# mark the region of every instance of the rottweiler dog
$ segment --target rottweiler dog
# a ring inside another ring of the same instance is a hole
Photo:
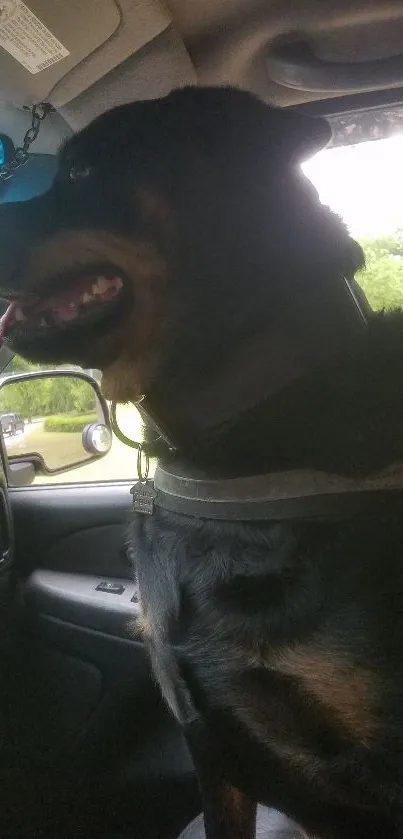
[[[327,122],[269,107],[244,91],[185,88],[161,99],[122,106],[98,118],[61,149],[57,177],[48,193],[29,201],[0,208],[0,283],[3,297],[11,302],[1,324],[2,337],[14,351],[41,362],[73,362],[102,369],[105,396],[119,402],[147,399],[149,453],[157,453],[165,466],[218,481],[270,474],[274,484],[297,476],[308,485],[317,476],[355,488],[398,486],[403,446],[403,317],[401,312],[365,314],[354,296],[354,277],[364,257],[339,218],[323,205],[298,164],[330,140]],[[395,839],[403,836],[403,510],[398,489],[369,505],[335,515],[221,521],[155,506],[153,515],[135,514],[131,531],[141,598],[141,627],[162,692],[183,726],[201,784],[207,839],[252,839],[257,800],[278,808],[320,839]]]

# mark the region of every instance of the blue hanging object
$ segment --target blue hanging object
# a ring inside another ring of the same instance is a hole
[[[3,188],[0,187],[0,203],[6,203],[26,200],[36,196],[46,191],[51,185],[57,170],[57,157],[53,155],[43,154],[31,154],[27,162],[24,166],[17,170],[13,178],[6,182]]]
[[[0,134],[0,168],[4,163],[8,163],[12,159],[14,152],[14,145],[12,139],[8,135]],[[0,179],[0,193],[2,197],[6,191],[6,182]]]
[[[2,134],[0,132],[0,166],[5,163],[9,162],[13,155],[15,150],[13,141],[11,139],[8,135]]]
[[[0,134],[0,167],[4,164],[9,162],[12,158],[15,150],[13,142],[9,136],[4,134]],[[0,180],[0,203],[7,192],[7,181]]]
[[[51,185],[57,169],[57,156],[46,154],[35,154],[31,153],[25,165],[16,169],[14,176],[5,182],[0,179],[0,203],[5,203],[26,200],[45,192]],[[0,133],[0,166],[11,161],[15,152],[15,147],[13,141],[8,135]]]

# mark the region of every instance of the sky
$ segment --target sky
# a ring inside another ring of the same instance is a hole
[[[317,188],[322,203],[328,205],[344,219],[352,235],[362,238],[370,238],[394,232],[398,227],[403,228],[403,133],[388,139],[368,142],[353,146],[332,149],[321,151],[302,166],[303,170]]]

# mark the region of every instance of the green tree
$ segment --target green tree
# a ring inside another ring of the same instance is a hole
[[[11,382],[6,384],[0,392],[0,413],[16,413],[25,418],[29,418],[36,415],[41,415],[45,398],[44,391],[44,383],[36,381],[25,381],[21,382]]]
[[[78,378],[63,376],[52,376],[54,377],[17,382],[11,381],[4,385],[0,392],[0,413],[16,413],[26,418],[37,416],[47,416],[53,414],[61,414],[74,415],[92,412],[96,410],[96,401],[94,392],[90,384]]]
[[[42,369],[41,366],[28,361],[20,356],[14,355],[6,367],[4,371],[7,375],[24,372],[36,371]]]
[[[366,267],[356,278],[363,289],[371,306],[375,309],[392,309],[398,307],[403,307],[403,231],[397,231],[394,235],[381,237],[371,240],[361,240],[360,244],[363,248],[366,261]]]
[[[95,397],[93,389],[88,383],[83,380],[78,378],[59,376],[45,380],[48,387],[48,391],[46,397],[46,410],[42,413],[51,414],[74,413],[84,413],[95,409]]]

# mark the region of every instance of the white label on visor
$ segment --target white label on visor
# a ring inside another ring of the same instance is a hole
[[[27,70],[32,74],[36,74],[48,68],[59,61],[67,57],[70,53],[63,45],[29,8],[20,0],[0,0],[0,46],[5,50]]]

